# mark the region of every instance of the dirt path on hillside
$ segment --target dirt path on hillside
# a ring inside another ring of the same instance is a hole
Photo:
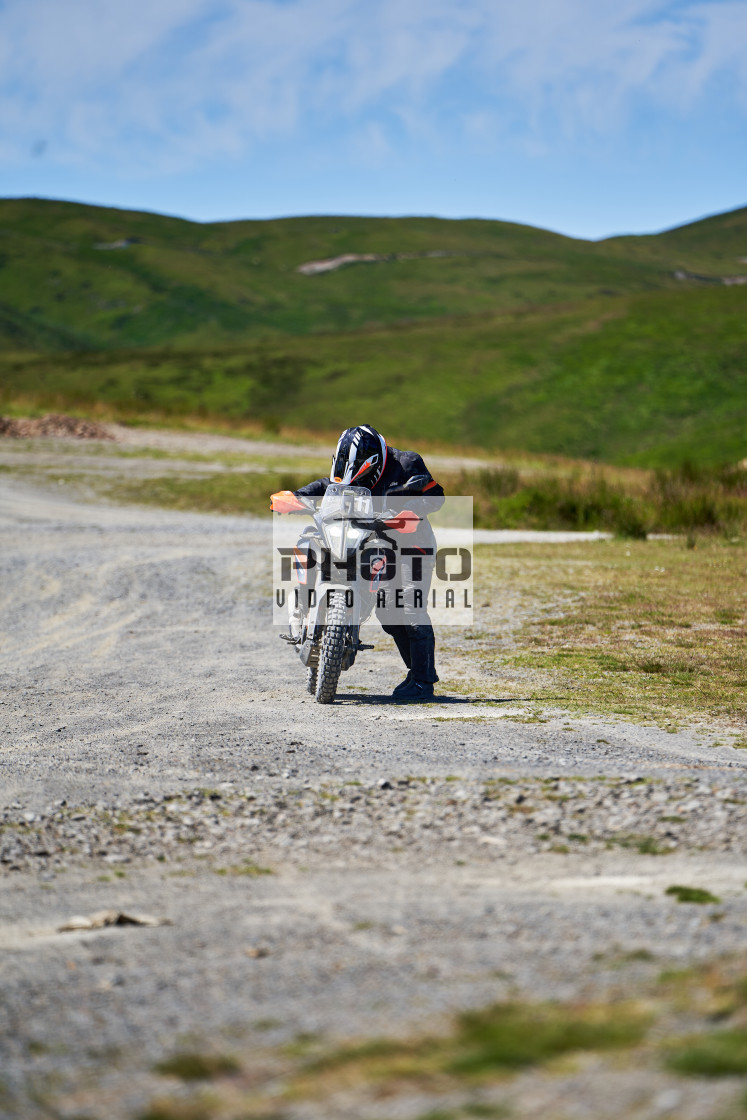
[[[134,1117],[174,1085],[153,1072],[154,1063],[184,1046],[250,1055],[314,1031],[334,1039],[435,1026],[450,1012],[507,998],[600,998],[634,986],[663,969],[732,954],[745,947],[747,752],[713,744],[713,736],[556,715],[544,724],[524,723],[521,702],[465,696],[454,635],[442,634],[440,699],[433,706],[403,709],[388,699],[401,674],[391,645],[382,633],[343,682],[339,704],[322,708],[304,694],[301,667],[270,625],[268,522],[79,503],[73,497],[0,475],[0,754],[2,830],[0,834],[3,1109],[24,1120],[53,1116]],[[607,1099],[600,1069],[582,1074],[523,1074],[508,1093],[516,1116],[659,1116],[662,1093],[679,1094],[681,1117],[721,1116],[727,1090],[694,1088],[684,1097],[674,1075],[639,1070],[619,1076],[614,1100]],[[435,1104],[418,1096],[397,1102],[331,1106],[288,1105],[288,1118],[420,1116]],[[58,934],[66,919],[107,909],[151,914],[169,924]],[[671,882],[707,887],[722,898],[717,922],[705,908],[679,906],[663,892]],[[504,635],[526,617],[508,589],[499,625]]]

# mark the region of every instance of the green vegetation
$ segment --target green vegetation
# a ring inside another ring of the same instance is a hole
[[[744,691],[747,686],[747,648],[744,642],[745,611],[744,584],[747,550],[744,543],[702,538],[690,549],[685,540],[609,541],[580,545],[515,545],[477,547],[476,592],[482,605],[478,616],[485,638],[449,646],[451,656],[469,659],[470,681],[463,686],[507,697],[532,695],[569,711],[596,712],[676,727],[680,721],[722,719],[734,726],[744,726]],[[508,592],[518,611],[532,619],[513,635],[513,648],[497,651],[493,635],[501,630],[501,602]],[[481,679],[481,667],[490,674]]]
[[[176,1077],[183,1081],[208,1080],[238,1072],[240,1067],[234,1058],[224,1055],[208,1053],[190,1052],[180,1052],[158,1063],[154,1067],[155,1071],[163,1075]]]
[[[660,844],[655,837],[644,835],[635,835],[619,834],[609,840],[607,845],[608,847],[619,846],[625,848],[633,848],[643,855],[660,855],[667,854],[671,849]]]
[[[553,1004],[511,1004],[496,1005],[483,1010],[464,1013],[457,1018],[453,1032],[443,1037],[422,1038],[412,1041],[377,1039],[358,1045],[352,1045],[311,1060],[306,1070],[308,1078],[323,1079],[332,1075],[345,1081],[354,1073],[356,1080],[414,1080],[420,1083],[446,1077],[457,1079],[480,1079],[545,1063],[561,1055],[579,1051],[603,1051],[628,1048],[640,1042],[648,1025],[648,1018],[637,1010],[624,1006],[563,1007]]]
[[[293,489],[308,481],[310,476],[283,474],[269,472],[262,474],[242,474],[210,476],[201,478],[175,477],[96,483],[97,489],[106,496],[121,501],[152,505],[161,507],[202,512],[237,513],[250,513],[256,516],[269,516],[270,494],[280,490]]]
[[[446,1067],[460,1074],[480,1075],[496,1068],[518,1069],[545,1061],[562,1054],[575,1051],[601,1051],[629,1047],[640,1041],[648,1024],[641,1014],[622,1007],[601,1009],[535,1008],[509,1004],[460,1016],[456,1050]]]
[[[666,889],[665,894],[676,898],[677,902],[682,903],[705,904],[718,903],[722,900],[708,891],[704,889],[680,885],[671,885]]]
[[[226,867],[219,867],[215,869],[216,874],[223,876],[236,876],[259,877],[273,874],[271,869],[260,866],[253,862],[248,860],[238,865],[233,865]]]
[[[724,286],[717,278],[739,272],[739,238],[747,242],[747,209],[657,236],[588,243],[509,223],[426,219],[311,218],[201,226],[176,219],[37,200],[0,201],[0,343],[0,407],[8,410],[71,409],[127,417],[179,418],[194,415],[261,424],[271,431],[292,427],[332,432],[361,416],[380,427],[396,445],[428,439],[590,458],[600,461],[674,467],[684,459],[714,465],[744,458],[746,438],[744,371],[747,352],[747,286]],[[388,254],[390,259],[312,277],[295,272],[298,263],[348,252]],[[676,269],[715,279],[676,280]],[[100,249],[123,238],[138,239],[121,249]]]
[[[621,536],[644,539],[649,532],[670,533],[720,532],[730,537],[747,531],[747,468],[703,468],[686,462],[676,469],[651,472],[611,472],[580,465],[526,470],[515,467],[462,473],[454,478],[443,477],[448,493],[473,494],[475,527],[592,530],[611,531]]]
[[[685,1015],[685,1022],[691,1022],[693,1015],[709,1023],[720,1022],[721,1030],[707,1029],[668,1041],[663,1048],[664,1060],[669,1069],[685,1075],[707,1077],[727,1077],[747,1074],[747,1033],[744,1029],[744,1013],[747,1006],[747,981],[743,956],[723,963],[664,973],[659,979],[660,992],[669,1004]]]
[[[680,255],[666,250],[659,259],[637,259],[620,240],[611,245],[584,242],[529,227],[494,221],[447,221],[430,218],[380,219],[345,217],[320,217],[200,224],[156,215],[61,202],[28,199],[0,201],[3,266],[0,277],[4,333],[10,345],[37,348],[151,346],[167,343],[207,345],[252,337],[354,330],[370,325],[466,314],[588,296],[678,286],[670,273]],[[306,261],[351,253],[373,253],[389,259],[305,277],[295,270]]]
[[[747,1074],[747,1032],[743,1029],[731,1029],[702,1034],[688,1039],[671,1050],[667,1063],[669,1067],[679,1073],[712,1077]]]

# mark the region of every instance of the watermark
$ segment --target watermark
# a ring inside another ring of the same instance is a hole
[[[331,484],[323,498],[304,499],[302,508],[273,517],[273,623],[287,626],[290,616],[312,618],[315,624],[324,624],[332,606],[345,611],[345,624],[360,625],[374,617],[383,625],[420,624],[471,626],[473,607],[473,546],[472,497],[372,497],[367,489]]]

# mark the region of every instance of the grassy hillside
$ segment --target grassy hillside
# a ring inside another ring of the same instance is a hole
[[[725,235],[720,227],[689,241],[686,233],[592,243],[510,223],[474,220],[454,221],[426,218],[378,219],[321,217],[201,224],[156,215],[41,200],[0,200],[0,330],[7,346],[33,348],[213,345],[281,334],[305,334],[469,314],[676,286],[673,268],[704,268],[703,241],[720,248]],[[322,275],[304,276],[295,271],[301,263],[347,253],[388,255],[393,259],[351,266]],[[730,219],[743,231],[747,256],[747,210]],[[723,260],[722,267],[733,273],[737,265]]]
[[[366,332],[299,338],[210,350],[103,352],[7,356],[0,360],[0,407],[93,409],[98,403],[120,417],[151,413],[169,417],[192,414],[261,422],[270,430],[293,426],[329,431],[364,419],[400,441],[438,440],[479,445],[488,449],[519,448],[627,464],[674,465],[689,457],[706,464],[743,459],[747,449],[747,289],[742,287],[589,300],[577,305]]]
[[[608,239],[600,243],[611,256],[620,253],[627,259],[643,263],[668,262],[673,268],[701,274],[704,280],[747,275],[747,207],[694,222],[657,235],[635,236]]]
[[[104,409],[121,416],[191,414],[329,431],[365,418],[402,442],[430,440],[561,454],[627,464],[674,465],[689,457],[704,463],[734,461],[747,455],[747,286],[725,286],[717,279],[747,270],[747,208],[655,236],[616,238],[593,244],[510,223],[427,219],[310,218],[203,225],[160,216],[38,200],[0,200],[0,407]],[[350,252],[389,255],[389,259],[315,276],[299,275],[298,264]],[[702,279],[676,280],[676,269]]]

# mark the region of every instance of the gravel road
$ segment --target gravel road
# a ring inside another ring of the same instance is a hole
[[[444,635],[439,702],[425,707],[397,707],[387,696],[401,675],[393,647],[382,633],[344,681],[339,703],[323,708],[304,695],[301,667],[269,623],[269,525],[260,521],[97,505],[0,475],[1,731],[0,927],[2,1006],[0,1110],[13,1117],[136,1117],[165,1086],[152,1064],[188,1044],[248,1055],[314,1031],[332,1039],[422,1029],[458,1010],[505,998],[602,998],[663,969],[725,957],[745,949],[747,752],[717,745],[703,728],[671,734],[658,729],[555,714],[544,724],[524,722],[521,703],[466,696],[448,659],[455,635]],[[673,1115],[720,1117],[726,1090],[681,1092],[674,1078],[653,1069],[621,1084],[613,1102],[600,1091],[593,1072],[572,1082],[525,1074],[510,1089],[516,1116],[643,1116]],[[149,929],[131,925],[57,933],[66,920],[104,910],[151,914],[162,923]],[[672,883],[706,887],[721,899],[717,909],[680,905],[663,892]],[[366,1106],[293,1106],[287,1116],[384,1116],[369,1101]],[[385,1115],[418,1116],[429,1103],[405,1097]],[[508,609],[501,632],[521,621]]]

